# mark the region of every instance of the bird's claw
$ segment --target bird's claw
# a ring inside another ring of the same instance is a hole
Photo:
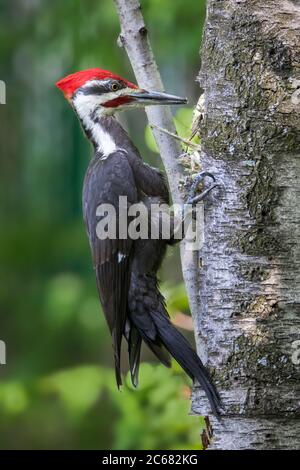
[[[194,179],[194,180],[190,188],[189,195],[187,200],[187,204],[191,204],[193,205],[203,200],[207,195],[210,191],[220,185],[217,183],[215,183],[216,179],[212,173],[205,171],[201,171],[203,172],[198,173]],[[208,177],[212,179],[214,183],[202,192],[199,195],[195,196],[199,183],[204,180],[205,177]]]

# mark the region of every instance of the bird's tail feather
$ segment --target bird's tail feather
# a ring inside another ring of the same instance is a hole
[[[204,390],[210,403],[213,412],[218,416],[221,405],[220,396],[210,377],[208,372],[201,360],[185,338],[172,324],[167,316],[160,312],[149,312],[157,329],[158,335],[165,347],[191,378],[197,380]]]
[[[169,318],[165,305],[164,299],[158,288],[157,279],[155,275],[137,275],[132,277],[131,287],[129,295],[129,309],[128,313],[132,326],[136,328],[141,337],[162,363],[168,366],[170,364],[168,352],[176,360],[191,378],[197,380],[204,390],[208,398],[213,412],[218,416],[221,405],[220,397],[211,379],[209,374],[201,360],[185,338],[172,324]],[[133,366],[136,361],[132,361]]]
[[[167,367],[171,366],[170,358],[168,353],[165,349],[160,340],[154,341],[148,338],[144,332],[142,328],[139,328],[131,324],[130,331],[129,335],[126,337],[128,344],[129,363],[131,376],[131,381],[134,387],[138,387],[138,379],[140,360],[140,356],[142,340],[146,343],[149,348],[155,355],[159,360],[159,361]]]
[[[131,381],[134,387],[137,387],[138,383],[138,379],[140,360],[140,354],[141,348],[142,338],[139,332],[135,326],[131,324],[128,340],[128,344],[129,362],[131,377]]]

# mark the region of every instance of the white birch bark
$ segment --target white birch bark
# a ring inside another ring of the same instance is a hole
[[[213,430],[211,449],[298,449],[300,436],[299,387],[299,357],[293,349],[300,338],[300,115],[300,2],[295,0],[208,0],[207,16],[202,52],[202,64],[198,82],[204,91],[204,115],[199,127],[202,140],[202,164],[225,184],[217,202],[205,204],[205,242],[200,254],[203,267],[200,273],[200,310],[197,317],[197,334],[224,402],[224,415],[221,421],[210,419]],[[193,411],[200,414],[209,414],[202,391],[194,390]]]

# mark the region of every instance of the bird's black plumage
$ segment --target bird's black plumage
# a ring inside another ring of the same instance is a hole
[[[102,204],[111,204],[116,210],[116,214],[118,218],[119,202],[119,195],[127,196],[129,205],[137,202],[137,191],[132,170],[124,153],[120,151],[110,155],[108,159],[102,159],[100,154],[96,153],[89,166],[85,179],[83,191],[83,211],[91,248],[98,289],[105,316],[113,338],[117,383],[121,386],[120,363],[120,352],[122,337],[124,332],[127,315],[127,307],[128,291],[130,282],[131,264],[133,255],[132,248],[132,240],[115,238],[100,240],[97,235],[97,224],[99,220],[96,215],[97,209]]]
[[[127,340],[132,383],[137,386],[141,345],[143,340],[163,364],[170,366],[170,354],[175,358],[190,377],[198,381],[205,391],[209,400],[213,411],[217,414],[220,406],[220,398],[205,368],[200,359],[183,336],[171,323],[166,308],[164,299],[159,290],[157,278],[157,272],[162,262],[168,244],[176,243],[174,233],[167,238],[158,229],[158,238],[135,238],[129,235],[127,229],[132,220],[132,216],[126,219],[125,238],[116,227],[115,233],[103,238],[99,235],[98,228],[107,215],[102,209],[108,204],[115,210],[116,220],[121,219],[121,209],[118,198],[126,196],[125,210],[126,214],[136,202],[143,203],[146,220],[154,204],[169,204],[169,192],[163,176],[158,170],[144,163],[135,147],[122,127],[112,116],[116,111],[130,107],[158,104],[179,104],[186,103],[186,99],[163,93],[144,90],[108,71],[94,68],[72,74],[60,80],[56,84],[70,102],[79,119],[87,137],[94,146],[95,154],[89,165],[84,182],[83,195],[83,212],[91,249],[99,295],[103,309],[113,339],[116,379],[119,387],[122,383],[120,365],[121,345],[123,337]],[[159,224],[163,214],[151,211],[152,219],[148,217],[147,224]],[[193,201],[200,200],[201,196],[197,196]],[[174,220],[171,225],[175,231]]]
[[[98,219],[96,215],[97,207],[101,204],[111,203],[116,209],[118,218],[118,196],[128,196],[128,207],[139,201],[149,210],[151,203],[169,203],[169,194],[163,175],[157,170],[144,163],[123,129],[114,118],[106,118],[97,122],[106,126],[119,149],[107,156],[98,151],[90,163],[85,179],[83,193],[83,206],[84,216],[91,247],[99,294],[105,316],[113,338],[117,384],[121,386],[120,357],[122,335],[127,339],[132,383],[137,386],[141,344],[143,340],[163,364],[170,366],[169,353],[176,359],[191,378],[197,380],[205,390],[214,413],[218,412],[220,401],[219,396],[205,368],[200,359],[184,337],[170,322],[163,297],[159,291],[157,279],[157,272],[163,259],[168,244],[172,244],[174,240],[152,239],[113,239],[99,240],[96,233]]]

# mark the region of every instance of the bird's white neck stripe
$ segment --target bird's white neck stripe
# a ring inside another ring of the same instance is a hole
[[[97,152],[102,153],[104,157],[106,157],[117,150],[117,147],[112,135],[107,132],[99,122],[94,123],[91,119],[91,124],[89,129],[91,133],[92,138],[95,143]]]
[[[74,101],[75,108],[84,128],[89,135],[90,139],[94,143],[97,152],[101,153],[105,157],[106,157],[117,150],[117,146],[114,140],[112,135],[105,129],[101,122],[101,117],[98,109],[98,114],[97,119],[92,119],[91,114],[91,110],[95,106],[90,106],[95,103],[89,96],[79,95]]]

